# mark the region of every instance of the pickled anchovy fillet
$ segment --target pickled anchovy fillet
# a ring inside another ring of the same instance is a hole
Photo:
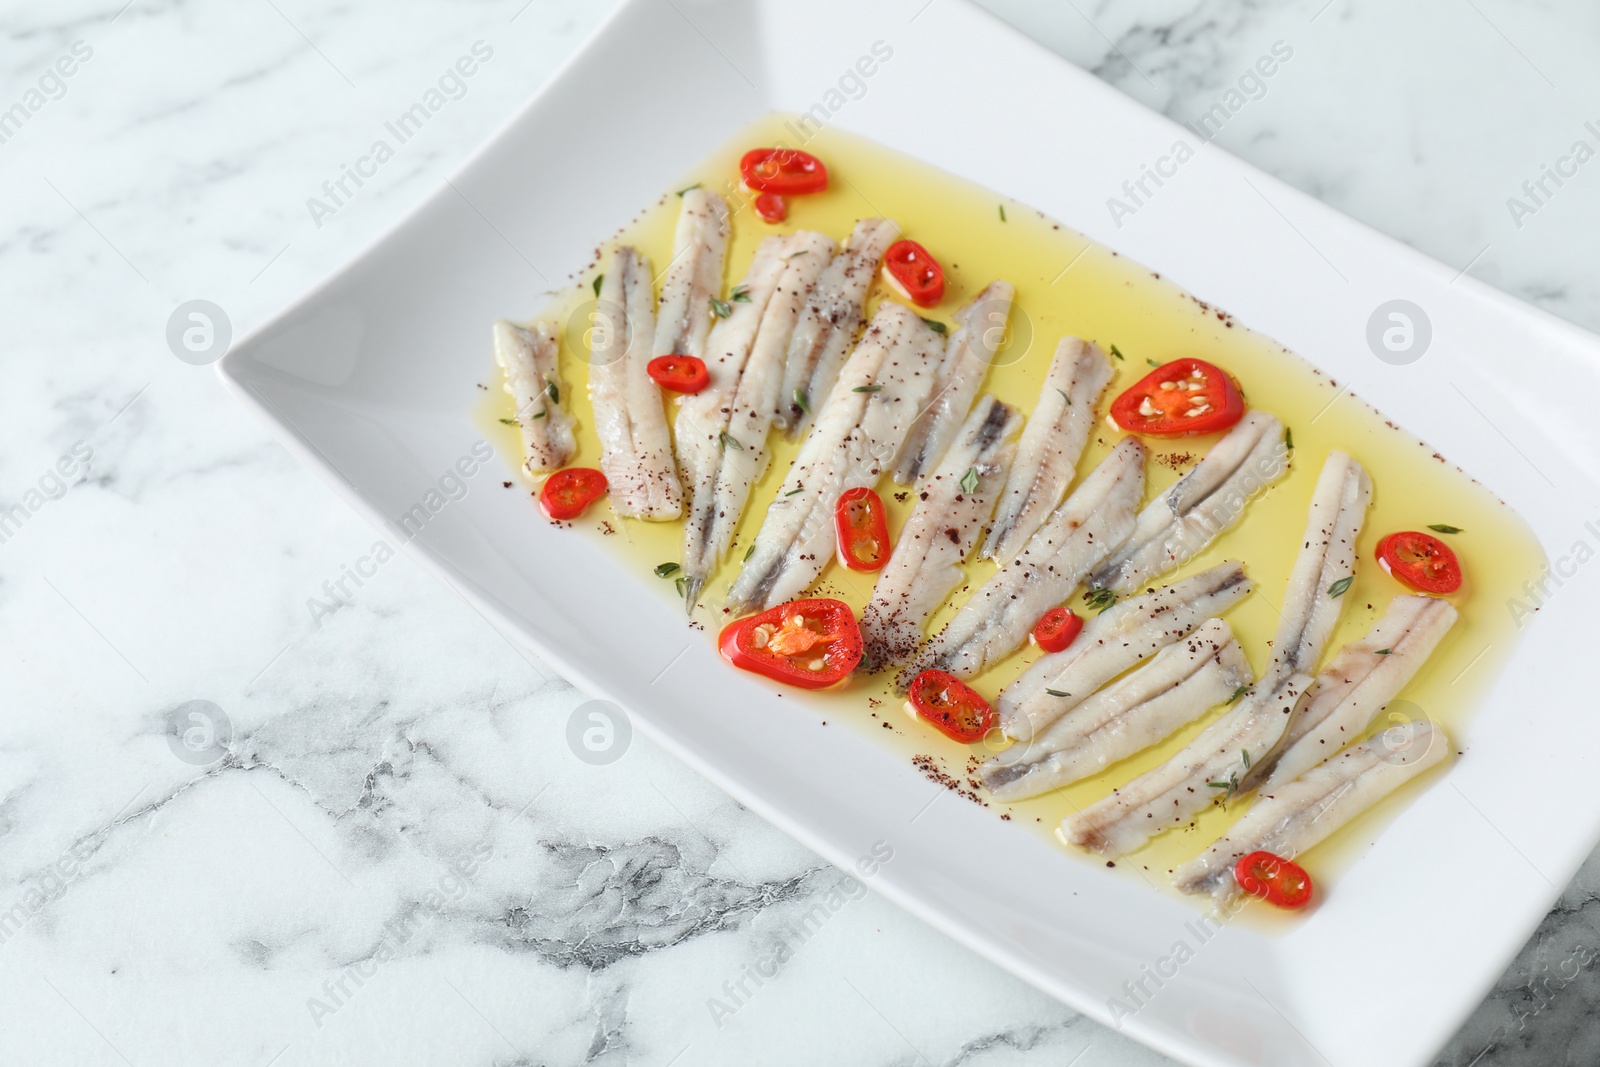
[[[848,351],[865,317],[864,302],[887,248],[899,237],[900,229],[892,220],[872,218],[857,222],[845,247],[827,264],[809,294],[789,344],[775,416],[776,424],[797,440],[812,423],[824,400],[830,395]]]
[[[1455,608],[1446,601],[1420,595],[1399,595],[1364,637],[1344,646],[1314,682],[1304,704],[1291,723],[1280,746],[1281,752],[1259,767],[1256,774],[1268,775],[1262,789],[1269,792],[1333,755],[1363,734],[1394,697],[1412,680],[1459,616]]]
[[[647,372],[654,326],[654,299],[649,261],[634,248],[623,246],[614,252],[600,288],[592,334],[588,388],[601,450],[600,468],[607,478],[609,502],[618,515],[656,521],[678,519],[683,513],[683,500],[660,390]]]
[[[1236,694],[1252,677],[1248,661],[1226,622],[1212,618],[1187,638],[1165,648],[1128,677],[1094,694],[1030,741],[1019,743],[981,766],[977,774],[998,800],[1011,801],[1037,795],[1097,774],[1113,764],[1155,744]]]
[[[1014,293],[1012,284],[1002,280],[993,282],[971,302],[953,315],[958,327],[947,344],[933,398],[913,426],[893,475],[898,484],[913,485],[940,462],[965,420],[1003,338]]]
[[[1020,413],[990,396],[979,399],[938,466],[918,485],[917,503],[877,581],[860,623],[865,647],[861,670],[877,671],[909,660],[920,645],[928,618],[963,579],[962,561],[970,554],[999,494],[1015,450],[1014,435],[1023,422]]]
[[[729,207],[719,195],[698,186],[683,193],[674,246],[674,254],[662,281],[661,301],[652,346],[652,356],[675,354],[702,357],[712,320],[712,302],[721,290],[729,231]]]
[[[1015,555],[1063,499],[1091,432],[1099,399],[1114,373],[1110,360],[1099,347],[1073,336],[1061,340],[1046,373],[1034,411],[1029,417],[1018,448],[1018,453],[980,557],[1005,562]]]
[[[1098,852],[1118,855],[1136,849],[1158,833],[1183,825],[1219,800],[1230,799],[1237,784],[1249,773],[1253,756],[1266,753],[1275,745],[1311,679],[1304,675],[1294,675],[1270,692],[1258,686],[1167,761],[1113,791],[1111,795],[1063,819],[1061,835],[1071,844]]]
[[[1372,497],[1371,481],[1362,467],[1345,454],[1335,451],[1325,461],[1312,497],[1300,551],[1290,575],[1273,644],[1272,660],[1263,680],[1272,682],[1291,673],[1313,671],[1346,602],[1342,595],[1353,580],[1356,555],[1356,542]]]
[[[1089,587],[1125,594],[1183,565],[1241,519],[1249,499],[1282,477],[1288,471],[1288,451],[1281,422],[1269,413],[1250,412],[1212,448],[1197,466],[1142,511],[1135,531],[1121,550],[1091,577]]]
[[[1254,587],[1238,561],[1227,561],[1212,568],[1137,597],[1121,601],[1088,621],[1078,638],[1067,649],[1041,657],[1026,672],[1000,693],[995,705],[1002,730],[1010,737],[1027,740],[1067,713],[1120,673],[1190,634],[1206,620],[1217,615],[1250,593]]]
[[[769,462],[768,436],[783,370],[783,358],[804,298],[834,249],[833,241],[820,233],[802,230],[792,235],[767,237],[758,247],[746,276],[727,301],[731,314],[715,324],[707,341],[705,358],[711,382],[704,391],[681,398],[676,421],[676,444],[690,498],[682,558],[685,607],[692,613],[708,578],[726,555],[754,484],[764,473]]]
[[[516,420],[523,442],[524,469],[530,476],[559,469],[570,461],[576,450],[572,419],[561,405],[558,363],[559,346],[555,330],[541,321],[528,330],[503,320],[495,323],[493,335],[496,360],[505,372],[504,390],[514,399]]]

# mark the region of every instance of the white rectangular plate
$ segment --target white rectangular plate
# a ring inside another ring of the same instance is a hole
[[[1033,206],[1140,261],[1303,355],[1487,484],[1530,521],[1557,568],[1546,601],[1471,728],[1473,749],[1411,804],[1309,919],[1276,936],[1237,923],[1200,945],[1192,906],[1076,860],[967,803],[928,804],[932,786],[854,731],[818,729],[812,713],[719,664],[710,640],[685,631],[680,609],[646,590],[595,543],[530,521],[526,494],[476,489],[434,514],[409,546],[421,560],[586,690],[621,703],[652,736],[753,809],[842,867],[884,839],[896,855],[871,884],[927,922],[1076,1008],[1111,1023],[1108,1001],[1148,967],[1174,972],[1148,1006],[1118,1025],[1177,1059],[1200,1065],[1408,1067],[1426,1062],[1488,989],[1600,835],[1600,802],[1590,764],[1600,731],[1583,671],[1599,569],[1582,563],[1600,547],[1599,424],[1587,407],[1600,392],[1600,341],[1377,235],[1207,145],[959,0],[887,2],[633,0],[459,175],[390,235],[289,311],[235,346],[219,366],[225,381],[358,509],[391,530],[477,439],[468,418],[488,366],[488,324],[526,310],[585,266],[595,246],[735,130],[769,110],[811,113]],[[1392,367],[1371,355],[1365,337],[1373,309],[1396,297],[1416,302],[1432,322],[1432,346],[1418,363]],[[1105,202],[1182,139],[1200,150],[1137,214],[1116,226]],[[894,50],[854,99],[839,80],[879,40]],[[1183,940],[1195,953],[1182,967],[1159,963]]]

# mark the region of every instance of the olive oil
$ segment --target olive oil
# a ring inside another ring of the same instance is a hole
[[[1360,541],[1356,578],[1323,659],[1365,632],[1403,587],[1376,565],[1373,546],[1386,533],[1444,523],[1462,532],[1443,536],[1459,556],[1468,581],[1451,599],[1462,616],[1420,673],[1373,729],[1385,728],[1391,715],[1427,716],[1445,727],[1455,754],[1469,750],[1473,707],[1517,638],[1506,599],[1543,569],[1544,557],[1528,527],[1491,493],[1309,364],[1150,271],[1023,205],[855,137],[825,128],[803,147],[824,159],[833,177],[827,192],[790,199],[788,220],[776,227],[761,221],[738,184],[737,158],[748,148],[793,141],[777,114],[741,133],[673,187],[701,184],[724,193],[733,209],[724,295],[738,283],[760,239],[772,233],[813,228],[842,242],[859,217],[892,217],[944,265],[948,289],[939,307],[920,312],[953,328],[951,314],[999,277],[1017,287],[1010,325],[984,388],[1027,413],[1035,403],[1042,375],[1061,336],[1079,335],[1114,353],[1115,377],[1100,405],[1100,420],[1077,470],[1082,475],[1124,435],[1103,415],[1113,397],[1165,361],[1189,355],[1215,363],[1236,376],[1251,407],[1275,413],[1289,429],[1293,446],[1291,472],[1249,505],[1243,521],[1165,582],[1232,558],[1244,561],[1256,591],[1225,615],[1257,670],[1266,665],[1283,591],[1300,543],[1312,489],[1328,452],[1341,449],[1366,466],[1376,488]],[[847,723],[926,769],[938,768],[1014,827],[1025,827],[1065,849],[1053,833],[1063,817],[1168,758],[1222,711],[1216,709],[1167,741],[1073,786],[1021,803],[998,804],[968,784],[971,768],[998,747],[959,745],[903,713],[887,672],[823,693],[792,693],[831,725]],[[599,504],[575,524],[574,536],[603,536],[648,594],[675,598],[674,582],[652,571],[680,557],[683,524],[624,521]],[[578,465],[598,466],[599,450],[588,400],[583,336],[596,275],[591,271],[545,311],[563,329],[561,396],[577,422]],[[697,617],[709,642],[726,621],[720,604],[798,448],[775,433],[774,464],[754,489],[729,557],[708,586]],[[1167,871],[1219,837],[1249,803],[1243,799],[1204,812],[1192,826],[1162,834],[1116,864],[1156,886],[1167,886]],[[1301,861],[1325,887],[1415,789],[1427,789],[1436,776],[1428,773],[1302,857]],[[606,246],[633,244],[661,271],[670,260],[680,198],[670,191]],[[1164,490],[1193,466],[1217,439],[1150,440],[1146,500]],[[518,431],[499,422],[513,411],[496,369],[473,419],[516,471],[520,468]],[[875,575],[850,572],[834,560],[812,591],[845,600],[859,612],[869,597]],[[1027,646],[970,682],[990,699],[1040,654]],[[929,624],[933,633],[994,570],[992,563],[967,563],[968,578]],[[914,494],[886,479],[879,486],[896,536],[915,502]],[[869,296],[868,314],[891,293],[880,277]],[[1067,605],[1086,617],[1093,611],[1077,599]],[[1106,859],[1066,849],[1103,868]]]

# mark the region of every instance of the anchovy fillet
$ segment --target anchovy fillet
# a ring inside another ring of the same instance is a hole
[[[1205,549],[1215,538],[1240,520],[1250,498],[1282,477],[1288,471],[1288,450],[1281,421],[1269,414],[1251,411],[1222,438],[1193,470],[1145,508],[1128,543],[1090,578],[1089,587],[1124,593],[1177,568]]]
[[[683,512],[682,489],[674,461],[660,390],[647,374],[654,323],[654,298],[649,260],[632,247],[618,247],[600,286],[590,353],[589,392],[601,449],[600,467],[607,479],[609,501],[618,515],[656,521],[678,519]]]
[[[1346,454],[1334,451],[1326,459],[1312,497],[1301,548],[1289,578],[1274,640],[1271,663],[1262,680],[1270,685],[1290,673],[1313,671],[1345,605],[1343,594],[1353,580],[1357,539],[1372,498],[1372,483],[1363,468]]]
[[[1127,669],[1189,635],[1206,620],[1219,614],[1250,593],[1254,586],[1238,561],[1227,562],[1143,595],[1119,602],[1089,621],[1077,639],[1064,651],[1045,655],[999,694],[996,705],[1002,730],[1013,739],[1028,740]]]
[[[762,476],[769,460],[767,439],[782,372],[782,359],[804,295],[819,274],[834,245],[825,235],[801,230],[790,236],[768,236],[758,247],[747,274],[728,303],[731,314],[715,323],[706,342],[706,363],[711,382],[702,392],[681,397],[676,422],[676,445],[690,495],[682,558],[685,608],[692,613],[704,585],[727,552],[755,481]]]
[[[493,333],[495,356],[505,375],[504,389],[515,401],[515,419],[523,439],[524,471],[531,475],[560,469],[570,461],[576,450],[572,419],[561,405],[558,363],[558,340],[555,332],[547,323],[539,322],[530,330],[502,320],[495,323]]]
[[[1070,844],[1104,853],[1121,854],[1140,847],[1154,835],[1184,824],[1218,800],[1230,798],[1250,770],[1253,756],[1267,753],[1275,745],[1311,679],[1304,675],[1294,675],[1270,692],[1258,686],[1169,760],[1119,788],[1109,796],[1063,819],[1061,833]]]
[[[1241,893],[1233,873],[1239,858],[1256,851],[1266,851],[1285,859],[1295,859],[1410,780],[1446,758],[1450,742],[1444,731],[1428,721],[1411,721],[1394,727],[1338,754],[1296,778],[1262,795],[1230,830],[1198,857],[1176,868],[1173,881],[1180,890],[1190,893],[1211,892],[1219,909]]]
[[[1099,691],[1029,742],[1017,744],[978,768],[978,776],[998,800],[1010,802],[1043,793],[1097,774],[1109,766],[1159,742],[1235,694],[1252,679],[1249,664],[1226,622],[1212,618],[1186,639],[1163,649],[1147,664],[1115,684]]]
[[[1037,531],[1020,553],[996,572],[962,607],[922,654],[896,680],[903,691],[919,671],[935,668],[968,678],[1019,647],[1044,611],[1064,601],[1091,570],[1119,546],[1133,527],[1136,509],[1143,492],[1146,449],[1135,437],[1123,439]]]
[[[1078,461],[1089,437],[1099,399],[1114,373],[1111,361],[1099,347],[1076,337],[1066,337],[1059,343],[1042,384],[1038,400],[1024,430],[1013,467],[979,558],[1004,562],[1015,556],[1061,501],[1073,479]]]
[[[1273,764],[1263,763],[1259,773],[1270,774],[1262,788],[1268,793],[1333,755],[1363,733],[1387,704],[1411,681],[1459,616],[1455,608],[1446,601],[1419,595],[1399,595],[1364,637],[1344,646],[1315,681],[1300,712],[1292,719]]]
[[[962,426],[1004,336],[1015,289],[1008,281],[996,280],[953,316],[959,326],[947,344],[934,396],[913,427],[892,477],[901,485],[913,485],[937,465]]]
[[[675,237],[673,259],[664,276],[652,354],[656,356],[674,354],[702,357],[712,319],[712,302],[721,290],[729,231],[729,209],[722,197],[699,186],[684,192]]]
[[[894,462],[910,426],[932,392],[941,339],[908,307],[885,301],[848,360],[767,513],[752,550],[729,593],[727,609],[735,614],[779,604],[798,595],[817,578],[834,552],[833,512],[838,498],[848,488],[873,486]]]
[[[1001,489],[1015,449],[1013,438],[1023,421],[1020,413],[989,395],[980,399],[957,433],[939,465],[919,486],[918,501],[877,581],[861,619],[864,648],[861,670],[877,671],[910,659],[921,642],[928,618],[963,579],[961,564],[971,551]]]
[[[830,395],[855,335],[865,318],[864,302],[885,251],[900,235],[898,224],[888,219],[872,218],[857,222],[844,250],[835,255],[817,279],[790,339],[775,421],[792,440],[800,437],[820,409],[821,403]]]

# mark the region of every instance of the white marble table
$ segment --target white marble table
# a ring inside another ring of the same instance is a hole
[[[17,505],[0,524],[0,622],[7,706],[0,727],[0,1062],[90,1065],[537,1064],[1158,1064],[1166,1061],[1036,993],[873,896],[845,901],[764,986],[729,991],[841,876],[642,739],[611,767],[579,763],[563,741],[566,716],[583,698],[402,557],[388,561],[322,619],[307,611],[376,538],[223,394],[213,375],[172,358],[163,333],[180,301],[214,300],[240,332],[259,322],[387,229],[547,78],[610,8],[607,0],[357,0],[334,6],[299,0],[32,0],[0,13],[5,39],[0,115],[0,303],[6,313],[0,502]],[[1506,204],[1600,120],[1594,5],[1476,0],[1306,0],[1270,5],[1242,0],[987,0],[997,13],[1135,97],[1180,119],[1194,118],[1276,39],[1292,45],[1294,60],[1221,134],[1217,143],[1427,253],[1591,328],[1600,317],[1600,168],[1591,162],[1529,213]],[[1455,1067],[1600,1063],[1599,862],[1592,861],[1440,1062]],[[330,216],[306,208],[394,115],[480,40],[494,50],[461,95]],[[192,701],[211,701],[231,722],[229,751],[180,759],[170,713]]]

